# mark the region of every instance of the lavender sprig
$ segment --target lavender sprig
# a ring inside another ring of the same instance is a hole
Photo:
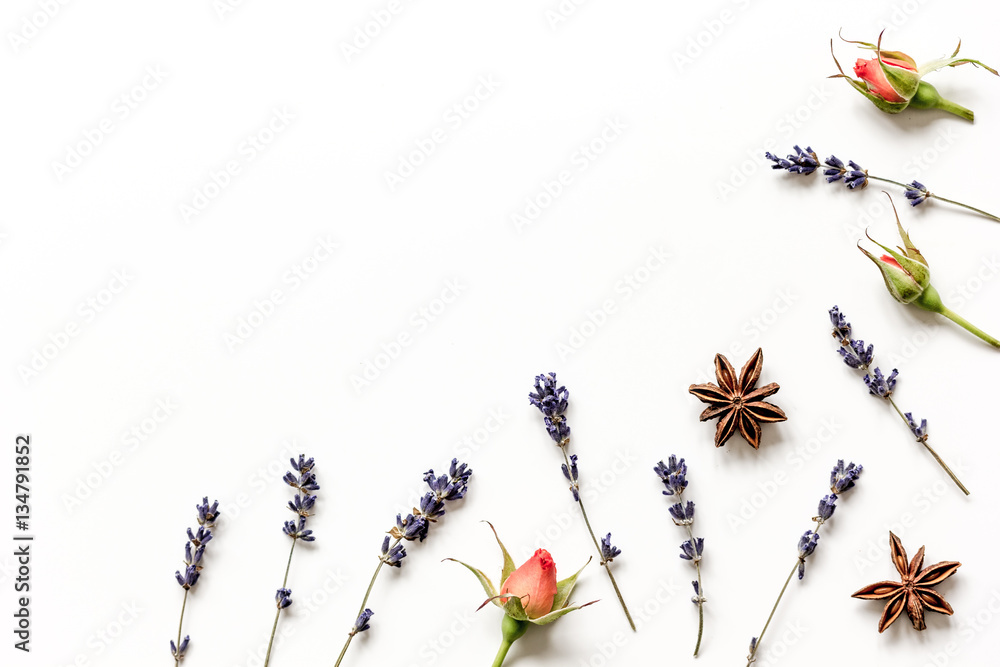
[[[432,469],[423,474],[423,479],[430,489],[421,499],[418,507],[404,517],[397,513],[395,524],[383,539],[378,564],[368,586],[353,624],[334,666],[339,667],[354,637],[370,628],[369,622],[374,612],[366,606],[378,576],[384,566],[400,568],[407,552],[401,544],[402,540],[423,542],[427,538],[431,525],[446,513],[446,504],[465,498],[468,488],[468,483],[473,472],[466,464],[453,459],[446,474],[437,476]]]
[[[695,512],[695,504],[690,501],[684,502],[683,493],[689,483],[686,478],[687,467],[683,458],[679,459],[674,455],[670,455],[666,464],[661,460],[654,468],[654,472],[659,476],[665,487],[663,495],[673,497],[675,502],[669,507],[669,512],[675,524],[686,529],[688,540],[681,544],[680,558],[690,561],[696,570],[697,580],[692,582],[695,594],[691,601],[698,607],[699,620],[697,640],[693,655],[697,657],[702,639],[704,622],[704,606],[706,599],[703,593],[701,570],[701,564],[704,542],[704,538],[695,538],[693,531]]]
[[[190,643],[190,635],[182,637],[183,621],[189,592],[198,582],[203,566],[203,560],[207,545],[215,537],[212,531],[220,514],[218,500],[209,505],[207,495],[200,504],[196,505],[198,528],[196,532],[190,528],[186,529],[188,538],[184,550],[184,571],[175,571],[175,577],[178,583],[184,590],[184,594],[178,627],[177,640],[170,640],[170,652],[175,661],[175,667],[181,663]]]
[[[863,470],[863,466],[851,463],[845,467],[844,460],[839,460],[830,473],[830,494],[823,497],[819,502],[817,515],[812,518],[815,523],[815,529],[808,530],[799,538],[797,559],[782,588],[774,604],[761,633],[751,639],[747,667],[751,666],[756,659],[756,653],[779,604],[793,576],[797,573],[799,581],[804,578],[806,561],[818,547],[820,528],[833,516],[839,496],[854,487]],[[850,325],[846,324],[848,330]]]
[[[275,596],[276,612],[263,667],[268,667],[277,627],[282,611],[292,604],[291,591],[287,586],[292,560],[296,544],[300,541],[311,542],[315,540],[312,530],[306,528],[308,517],[312,516],[317,497],[314,492],[320,489],[314,470],[315,462],[313,458],[306,458],[304,454],[300,454],[297,459],[291,458],[290,463],[293,470],[287,472],[282,480],[296,492],[293,499],[286,505],[296,516],[295,520],[285,521],[281,531],[292,539],[283,581]]]
[[[828,183],[843,182],[850,190],[865,189],[870,179],[892,184],[904,188],[904,194],[911,206],[916,207],[930,199],[935,199],[965,208],[995,221],[1000,221],[1000,217],[963,203],[946,198],[932,192],[923,184],[915,180],[908,184],[886,178],[873,175],[852,160],[847,164],[832,154],[823,163],[823,173]],[[803,151],[798,145],[793,147],[795,154],[790,154],[785,158],[781,158],[769,152],[765,152],[765,158],[773,162],[771,169],[784,170],[792,174],[809,175],[821,168],[819,158],[810,146]]]
[[[595,547],[601,559],[600,564],[606,571],[631,628],[635,632],[636,627],[610,567],[611,559],[605,556],[605,550],[599,542],[592,528],[582,499],[579,492],[579,473],[576,455],[569,455],[567,451],[570,440],[570,428],[566,420],[565,413],[568,408],[568,391],[565,386],[558,386],[555,372],[535,376],[534,392],[529,393],[529,402],[542,413],[547,433],[560,449],[564,459],[562,466],[562,473],[570,483],[570,490],[580,510]],[[606,538],[610,546],[610,532]],[[622,552],[615,548],[616,556]]]
[[[896,368],[887,376],[877,367],[872,367],[874,360],[874,350],[871,344],[866,345],[863,340],[853,338],[851,325],[836,305],[828,311],[833,329],[833,336],[841,343],[838,352],[848,367],[865,372],[863,380],[871,395],[883,399],[890,404],[919,443],[923,445],[958,487],[968,496],[969,491],[937,453],[928,443],[927,420],[923,419],[918,425],[910,413],[902,413],[892,396],[897,383],[898,372]]]

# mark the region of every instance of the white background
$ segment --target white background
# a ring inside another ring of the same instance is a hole
[[[597,484],[589,508],[596,529],[624,549],[615,572],[641,627],[633,636],[599,567],[585,569],[574,599],[602,602],[525,636],[511,651],[508,665],[690,664],[698,614],[688,600],[693,569],[676,555],[684,533],[671,523],[653,465],[673,452],[687,458],[697,534],[706,537],[704,665],[741,665],[750,637],[759,633],[838,457],[865,464],[862,484],[843,498],[801,583],[793,581],[765,641],[758,664],[982,664],[996,656],[1000,586],[995,569],[996,352],[946,320],[896,304],[856,245],[864,230],[892,244],[895,224],[878,185],[859,192],[767,169],[764,150],[786,154],[796,142],[904,182],[917,178],[942,195],[996,210],[994,148],[1000,121],[1000,79],[969,66],[930,75],[942,93],[977,111],[975,125],[936,111],[883,115],[834,74],[829,38],[877,39],[922,61],[950,53],[960,36],[964,55],[999,64],[994,2],[586,2],[557,22],[558,2],[404,2],[357,54],[343,50],[387,3],[216,3],[65,2],[43,20],[39,1],[15,0],[4,5],[2,219],[4,479],[13,478],[13,438],[30,431],[33,444],[32,654],[15,651],[9,626],[0,662],[15,665],[167,665],[183,592],[173,580],[197,500],[207,493],[227,509],[184,623],[193,640],[185,665],[251,666],[270,629],[289,540],[280,533],[290,489],[278,481],[291,451],[315,455],[321,487],[314,546],[297,550],[289,583],[297,602],[283,619],[272,665],[333,664],[367,583],[384,529],[420,494],[421,474],[460,456],[475,468],[467,500],[454,506],[398,570],[383,573],[372,594],[373,628],[353,644],[344,665],[486,665],[497,651],[499,616],[468,572],[442,558],[457,557],[499,574],[489,519],[519,561],[541,544],[567,575],[593,554],[539,416],[526,402],[535,374],[552,370],[571,391],[570,424],[585,483]],[[951,306],[987,330],[998,332],[1000,225],[937,203],[912,211],[892,187],[904,223],[931,263],[934,283]],[[714,353],[726,352],[738,369],[759,345],[766,351],[762,383],[776,381],[788,422],[766,426],[758,453],[738,437],[718,450],[687,385],[708,380]],[[940,590],[957,610],[952,618],[931,614],[921,634],[904,617],[882,636],[875,631],[882,605],[849,598],[854,589],[896,575],[884,546],[892,526],[911,553],[926,543],[928,561],[961,560],[964,566]],[[837,357],[826,316],[839,303],[884,368],[899,367],[901,407],[930,420],[931,440],[974,493],[964,499],[894,416]],[[13,547],[0,549],[0,616],[13,626]],[[402,334],[410,341],[360,389],[351,380]],[[385,177],[432,137],[445,139],[393,188]],[[319,238],[338,247],[299,285],[288,274],[316,250]],[[266,319],[250,314],[277,289],[283,299]],[[567,183],[552,201],[539,194],[564,170]],[[834,45],[846,69],[862,53],[839,41]],[[515,224],[531,200],[544,205],[529,225]],[[82,143],[87,155],[72,169],[59,168]],[[218,173],[232,160],[240,170],[223,188]],[[441,310],[437,300],[450,283],[459,294]],[[21,373],[45,349],[38,375]],[[584,325],[610,299],[614,312]],[[10,481],[4,506],[14,530]],[[645,269],[654,251],[670,257]]]

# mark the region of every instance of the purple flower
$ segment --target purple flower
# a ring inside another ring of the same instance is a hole
[[[303,517],[307,517],[312,515],[311,511],[315,504],[317,496],[315,495],[301,495],[296,493],[293,500],[288,502],[288,507],[290,510]]]
[[[681,551],[680,558],[687,560],[700,561],[702,556],[704,540],[703,538],[696,538],[694,541],[688,540],[681,544]]]
[[[575,501],[579,502],[580,498],[579,493],[577,455],[569,455],[570,465],[562,464],[562,471],[567,480],[571,482],[570,489]]]
[[[798,545],[799,554],[798,573],[798,577],[800,580],[804,577],[805,567],[805,561],[814,551],[818,543],[819,535],[811,530],[807,530],[800,539]]]
[[[819,166],[819,160],[815,152],[809,147],[804,151],[797,145],[792,147],[796,151],[795,155],[788,155],[786,159],[781,159],[769,152],[765,153],[765,157],[769,160],[773,162],[772,169],[782,169],[794,174],[807,175],[813,173]]]
[[[529,394],[529,402],[543,413],[546,429],[552,439],[560,446],[568,445],[570,434],[570,428],[566,422],[564,414],[568,407],[568,390],[563,386],[557,386],[556,373],[549,373],[545,375],[538,375],[535,379],[535,392]]]
[[[931,194],[926,186],[915,180],[909,184],[904,193],[910,204],[915,207],[924,202]]]
[[[695,505],[692,501],[687,501],[686,505],[682,503],[676,503],[669,508],[670,513],[673,518],[675,524],[680,525],[690,525],[693,521],[695,513]]]
[[[197,520],[199,525],[209,528],[214,528],[220,513],[218,510],[219,503],[217,500],[209,506],[207,495],[203,500],[202,504],[196,505],[198,512],[198,516]]]
[[[278,588],[275,597],[276,605],[279,610],[284,609],[292,604],[291,593],[293,592],[287,588]]]
[[[888,398],[895,387],[898,372],[895,368],[888,377],[885,377],[879,368],[875,368],[871,375],[865,375],[864,380],[869,389],[871,395],[883,398]]]
[[[844,182],[847,187],[851,189],[863,188],[867,186],[868,182],[868,176],[867,171],[862,168],[852,160],[848,163],[852,169],[848,171],[844,174]]]
[[[927,423],[927,419],[922,419],[919,425],[914,420],[911,413],[905,413],[905,417],[912,433],[916,438],[918,442],[926,442],[928,436]]]
[[[840,312],[838,306],[834,305],[829,311],[830,319],[833,326],[833,336],[843,341],[851,339],[852,325],[847,321],[845,315]]]
[[[833,514],[836,508],[837,494],[830,494],[821,499],[818,508],[818,513],[814,520],[820,525],[830,518]]]
[[[175,572],[175,576],[180,586],[186,590],[188,590],[196,584],[200,576],[200,568],[193,565],[190,565],[185,568],[183,576],[180,571]]]
[[[177,663],[183,659],[190,642],[190,636],[185,636],[178,648],[173,640],[170,641],[171,654]]]
[[[601,539],[601,548],[602,564],[605,563],[610,562],[622,552],[619,549],[611,544],[611,535],[609,532],[607,536]]]
[[[189,528],[187,530],[187,535],[190,542],[197,547],[207,544],[213,537],[212,531],[204,527],[199,527],[196,533]]]
[[[831,491],[836,495],[842,494],[855,486],[855,482],[860,476],[863,470],[863,466],[856,465],[852,462],[845,467],[843,460],[838,460],[831,473],[830,480]]]
[[[683,458],[678,461],[676,455],[671,455],[668,459],[667,465],[661,461],[654,467],[654,471],[661,479],[666,489],[662,495],[680,495],[686,487],[688,483],[686,479],[687,467]]]
[[[374,613],[371,609],[365,608],[357,618],[349,634],[353,636],[358,633],[366,631],[370,628],[369,622]]]
[[[297,523],[293,521],[287,521],[284,523],[283,532],[294,540],[301,540],[306,542],[310,542],[314,541],[313,531],[305,528],[306,524],[306,519],[300,516]]]
[[[387,534],[384,538],[382,546],[382,556],[379,558],[386,564],[393,567],[401,567],[401,562],[406,555],[404,547],[398,543],[390,547],[390,538]]]

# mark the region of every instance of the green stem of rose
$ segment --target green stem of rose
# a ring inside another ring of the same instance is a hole
[[[365,594],[355,618],[361,614],[366,609],[367,601],[373,588],[375,582],[385,562],[380,558],[379,563],[370,581]],[[335,663],[335,667],[339,667],[344,657],[355,634],[353,627]],[[390,546],[390,550],[401,542],[402,538],[397,538],[395,542]]]
[[[281,612],[280,606],[277,610],[272,628],[265,659],[264,667],[268,667],[271,652],[278,622]],[[282,585],[281,588],[286,588],[293,554],[295,549],[297,538],[293,537]]]
[[[636,627],[611,570],[610,563],[603,559],[601,547],[592,528],[587,515],[582,498],[578,498],[577,503],[579,506],[587,528],[599,556],[612,584],[618,599],[632,630],[636,632]],[[562,451],[567,469],[571,468],[571,463],[567,454],[565,444],[559,447]]]
[[[747,667],[751,667],[756,658],[755,657],[765,633],[788,586],[799,566],[799,560],[797,559],[782,588],[775,602],[764,626],[760,634],[756,638],[756,642],[747,657]],[[817,522],[817,526],[814,532],[818,534],[822,524]]]
[[[989,344],[994,347],[1000,348],[1000,340],[996,339],[972,324],[950,309],[944,307],[939,312],[946,317],[953,321]]]
[[[493,667],[501,667],[510,648],[517,639],[524,635],[530,624],[528,621],[520,621],[504,614],[501,627],[502,631],[502,642],[493,663]]]
[[[970,495],[970,492],[958,478],[956,475],[937,453],[928,443],[926,438],[917,440],[922,444],[965,495]],[[909,422],[891,396],[886,397],[889,402],[909,429]]]
[[[974,112],[964,107],[942,97],[935,108],[937,108],[956,115],[971,122],[974,121]]]
[[[175,667],[179,666],[180,660],[180,651],[183,620],[186,607],[186,602],[188,597],[189,589],[185,589],[180,616],[180,619],[178,627],[178,633],[176,647],[178,652],[175,658]]]

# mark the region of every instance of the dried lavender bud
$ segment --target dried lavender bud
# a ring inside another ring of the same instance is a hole
[[[308,517],[312,515],[311,511],[315,504],[317,496],[313,495],[302,495],[297,493],[294,497],[293,501],[288,501],[288,507],[289,509],[302,517]]]
[[[419,508],[420,514],[430,521],[432,521],[445,514],[445,505],[444,501],[438,498],[431,491],[422,497],[419,503]]]
[[[570,465],[562,464],[562,471],[567,480],[571,481],[570,489],[575,501],[579,502],[580,498],[579,493],[577,455],[569,455]]]
[[[921,183],[915,180],[909,184],[904,194],[913,208],[924,202],[931,194],[927,188]]]
[[[824,497],[819,503],[817,516],[813,518],[817,523],[821,525],[832,516],[836,508],[837,494],[831,494]]]
[[[687,501],[686,505],[682,503],[676,503],[668,509],[676,525],[689,525],[693,522],[695,511],[695,506],[693,502]]]
[[[834,305],[829,311],[831,322],[833,326],[833,336],[843,341],[850,340],[852,329],[851,325],[846,319],[845,315],[840,312],[838,306]]]
[[[622,552],[617,548],[611,544],[611,535],[609,532],[607,536],[601,539],[601,549],[602,563],[610,562]]]
[[[852,160],[848,162],[852,170],[847,171],[844,175],[844,181],[848,188],[853,189],[863,188],[867,186],[868,182],[868,175],[866,171]]]
[[[919,425],[914,420],[911,413],[905,413],[905,417],[909,425],[911,431],[916,438],[918,442],[926,442],[928,436],[927,423],[927,419],[922,419]]]
[[[190,542],[197,547],[207,544],[213,537],[212,531],[202,526],[198,528],[197,532],[195,534],[189,527],[187,530],[187,535]]]
[[[817,156],[810,146],[804,151],[797,145],[792,147],[796,151],[796,155],[788,155],[786,159],[781,159],[769,152],[765,153],[765,157],[773,162],[772,169],[784,169],[790,173],[804,175],[812,174],[819,166],[819,161]]]
[[[197,520],[199,525],[209,528],[213,528],[220,514],[218,510],[219,503],[217,500],[209,506],[207,495],[203,500],[202,504],[195,506],[198,511],[198,516]]]
[[[654,471],[661,479],[666,489],[662,495],[677,495],[681,494],[688,484],[686,479],[687,467],[683,458],[678,461],[677,456],[671,455],[666,465],[661,461],[654,467]]]
[[[275,597],[276,605],[279,610],[284,609],[292,604],[291,593],[293,592],[287,588],[278,588]]]
[[[349,634],[352,636],[358,633],[366,631],[370,628],[369,622],[374,613],[371,609],[366,608],[357,618]]]
[[[300,516],[297,523],[293,521],[287,521],[284,523],[283,532],[294,540],[301,540],[306,542],[310,542],[314,541],[313,531],[305,528],[306,524],[306,519]]]
[[[390,547],[390,538],[388,535],[383,539],[381,560],[388,565],[394,567],[401,567],[401,562],[406,555],[406,551],[402,545],[396,544]]]
[[[190,636],[185,636],[181,643],[179,649],[173,640],[170,641],[171,654],[177,663],[183,659],[190,642]]]
[[[535,381],[535,393],[529,393],[529,402],[543,413],[546,429],[552,439],[560,446],[564,446],[568,443],[570,435],[570,428],[565,420],[564,414],[568,406],[568,390],[563,386],[557,386],[556,373],[536,376]]]
[[[175,576],[180,586],[186,590],[188,590],[196,584],[200,576],[200,568],[192,565],[186,567],[183,576],[180,571],[175,572]]]
[[[805,560],[814,552],[819,540],[819,535],[811,530],[807,530],[800,539],[798,545],[799,554],[798,573],[798,577],[800,580],[804,577],[805,567]]]
[[[700,561],[702,556],[704,540],[703,538],[696,538],[693,545],[691,540],[688,540],[681,544],[681,551],[680,558],[687,560]]]
[[[857,465],[852,462],[845,467],[843,460],[839,460],[831,471],[830,482],[831,490],[834,494],[839,495],[855,486],[855,482],[860,476],[863,470],[863,466]]]
[[[888,377],[884,376],[879,368],[875,368],[871,375],[865,375],[864,380],[869,389],[871,395],[887,399],[895,388],[898,372],[895,368]]]

